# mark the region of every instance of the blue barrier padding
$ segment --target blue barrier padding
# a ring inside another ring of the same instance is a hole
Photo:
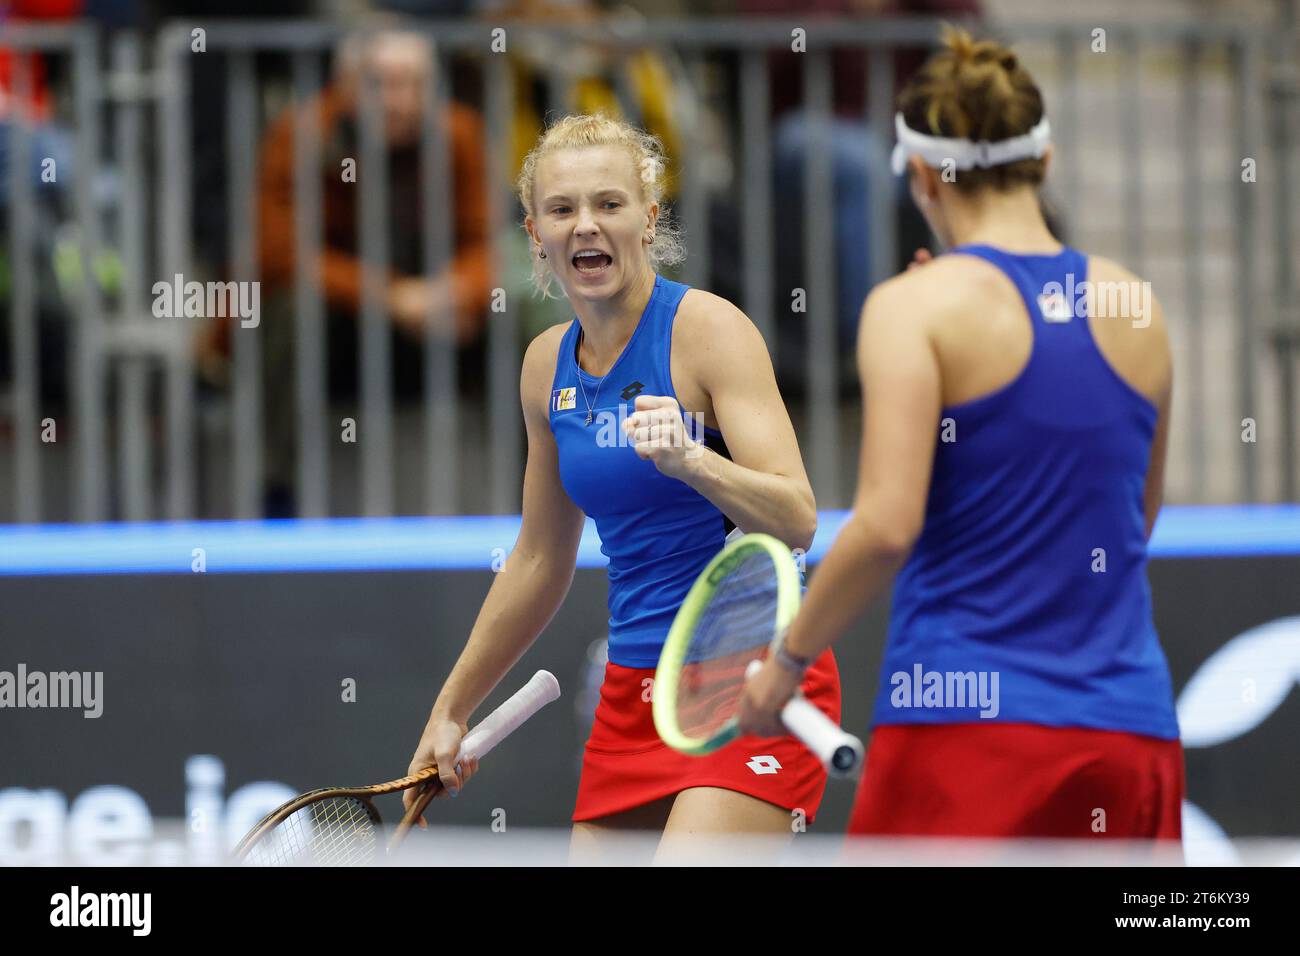
[[[518,515],[386,518],[0,526],[0,575],[21,576],[47,575],[192,573],[200,568],[209,573],[290,572],[392,570],[497,570],[514,545],[520,527]],[[1152,558],[1222,557],[1300,555],[1300,505],[1240,505],[1232,506],[1170,506],[1163,509],[1150,545]],[[820,512],[818,532],[808,559],[813,564],[823,557],[850,514],[845,511]],[[599,568],[607,565],[593,522],[587,520],[576,561],[580,568]]]

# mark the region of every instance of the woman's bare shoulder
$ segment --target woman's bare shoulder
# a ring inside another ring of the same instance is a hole
[[[896,317],[909,314],[921,317],[941,316],[951,309],[967,310],[974,299],[1009,287],[1010,281],[1002,272],[985,260],[973,256],[959,255],[941,255],[924,264],[907,270],[878,284],[871,292],[864,307],[864,319],[869,315]]]
[[[560,343],[572,320],[549,327],[535,336],[526,349],[521,365],[520,382],[521,396],[527,405],[543,409],[547,408],[550,387],[555,371]]]

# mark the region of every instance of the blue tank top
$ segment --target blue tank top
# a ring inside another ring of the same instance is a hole
[[[575,317],[560,342],[551,393],[549,421],[557,446],[560,479],[567,494],[596,524],[602,551],[608,558],[609,661],[625,667],[654,667],[673,618],[699,573],[719,549],[734,526],[713,503],[682,481],[663,475],[652,462],[640,459],[623,431],[623,421],[635,411],[635,397],[642,394],[676,397],[669,368],[673,320],[688,286],[656,276],[652,294],[627,344],[605,377],[597,379],[579,368],[576,357],[580,324]],[[720,431],[694,424],[687,418],[688,433],[714,450],[729,457]],[[589,401],[593,420],[587,425]]]
[[[1095,343],[1082,310],[1056,292],[1076,288],[1087,278],[1087,258],[1069,247],[1054,255],[1015,255],[988,246],[968,245],[951,251],[986,259],[1014,281],[1032,321],[1033,343],[1028,364],[1012,382],[988,395],[943,409],[923,530],[896,582],[874,721],[881,724],[998,721],[1124,731],[1168,739],[1179,737],[1168,666],[1154,628],[1146,566],[1144,487],[1158,410],[1114,371]]]

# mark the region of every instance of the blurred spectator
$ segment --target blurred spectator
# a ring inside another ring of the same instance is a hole
[[[577,113],[604,112],[630,119],[660,139],[669,158],[681,162],[682,138],[676,111],[680,97],[676,79],[661,53],[647,49],[627,51],[593,41],[580,42],[538,35],[514,45],[510,59],[514,89],[515,114],[512,125],[512,175],[517,172],[542,131],[544,112],[563,108],[565,104],[552,102],[545,80],[551,75],[572,89],[569,106]],[[592,0],[514,0],[493,13],[498,18],[537,23],[560,23],[596,27],[607,18]],[[631,103],[620,102],[620,85],[631,95]]]
[[[668,52],[649,48],[631,49],[601,42],[599,28],[610,24],[610,18],[593,0],[507,0],[483,9],[494,21],[576,25],[592,28],[591,38],[582,41],[538,34],[512,38],[509,53],[514,109],[510,128],[512,181],[548,121],[564,113],[604,113],[625,118],[659,138],[673,167],[665,198],[670,202],[676,198],[684,155],[682,127],[696,118],[697,105],[682,70]],[[521,326],[528,339],[551,324],[572,319],[572,311],[565,299],[542,300],[531,293],[529,247],[522,229],[512,231],[508,246],[507,290],[512,302],[520,303]],[[625,18],[619,21],[621,31],[635,31],[635,22]],[[624,14],[641,19],[629,10]]]
[[[71,185],[74,181],[75,150],[71,129],[57,121],[46,59],[41,54],[0,48],[0,229],[8,236],[8,219],[13,215],[11,185],[15,156],[14,127],[21,118],[26,125],[25,174],[31,184],[33,207],[31,260],[35,270],[36,314],[40,391],[46,410],[61,407],[66,398],[68,318],[67,292],[73,291],[60,279],[75,272],[75,282],[80,282],[80,253],[74,243],[62,242],[71,214]],[[0,7],[0,18],[7,22],[71,20],[81,13],[81,0],[14,0]],[[0,253],[0,382],[12,378],[11,334],[9,330],[12,250],[6,245]],[[59,249],[71,252],[73,262],[60,272],[55,265]],[[41,175],[53,171],[54,179]]]
[[[189,57],[187,64],[191,115],[203,119],[189,124],[191,170],[194,195],[203,197],[203,215],[192,217],[194,266],[215,278],[238,278],[228,274],[230,219],[228,200],[227,104],[230,93],[231,52],[216,43],[201,56]],[[285,20],[316,15],[319,4],[309,0],[278,0],[272,5],[263,0],[167,0],[162,4],[155,4],[147,19],[137,11],[118,10],[121,25],[160,30],[169,21],[182,19],[211,25],[219,21]],[[290,81],[288,57],[263,56],[254,58],[253,66],[262,89],[288,86]],[[113,6],[129,8],[144,0],[87,0],[98,7]],[[134,15],[145,22],[129,22]]]
[[[433,53],[422,37],[389,31],[367,41],[351,40],[340,58],[337,81],[309,108],[318,116],[321,141],[320,187],[323,194],[324,249],[315,267],[329,309],[356,318],[360,305],[362,266],[358,250],[359,183],[344,181],[341,162],[346,158],[358,159],[360,148],[357,115],[362,70],[372,70],[380,84],[388,154],[390,276],[387,287],[387,305],[395,327],[419,336],[432,302],[451,297],[456,307],[458,342],[471,343],[481,334],[488,294],[489,254],[484,176],[486,161],[482,122],[476,111],[451,101],[441,121],[451,144],[455,199],[454,209],[456,252],[451,268],[437,276],[421,276],[423,260],[420,155],[420,116],[426,80],[433,63]],[[293,139],[297,111],[291,108],[272,125],[263,144],[260,167],[259,212],[261,275],[264,296],[292,284],[296,260],[294,241],[294,162]]]
[[[419,394],[422,350],[412,346],[422,338],[431,304],[449,302],[453,305],[456,341],[463,349],[474,345],[482,336],[490,289],[485,140],[481,117],[469,107],[449,101],[441,118],[452,160],[454,207],[439,212],[454,218],[454,259],[448,268],[434,276],[423,275],[423,209],[420,166],[421,109],[435,54],[425,38],[416,34],[389,30],[346,41],[339,55],[335,80],[309,108],[320,130],[321,162],[317,184],[322,193],[323,243],[319,261],[307,265],[321,287],[327,314],[329,387],[332,398],[355,396],[358,377],[358,332],[363,270],[359,247],[360,183],[343,180],[343,161],[357,159],[357,179],[366,174],[361,164],[358,113],[363,76],[375,77],[383,107],[388,166],[389,273],[385,278],[385,305],[393,327],[393,374],[400,399]],[[299,113],[293,106],[269,128],[262,147],[258,206],[267,410],[268,509],[274,514],[291,510],[286,498],[292,472],[294,394],[292,389],[294,278],[296,265],[294,205],[294,132]]]
[[[472,14],[476,5],[475,0],[379,0],[375,4],[375,8],[385,12],[424,17],[451,17],[466,16]]]
[[[861,305],[870,289],[871,236],[869,187],[872,164],[886,164],[892,142],[881,143],[866,122],[869,56],[862,48],[838,47],[831,50],[832,112],[828,133],[834,197],[833,247],[836,253],[837,325],[841,352],[852,357]],[[786,49],[770,53],[769,68],[773,130],[773,175],[775,180],[777,255],[777,316],[789,315],[789,288],[805,285],[802,219],[804,161],[809,152],[814,132],[802,107],[805,56]],[[806,19],[836,17],[844,19],[893,15],[967,17],[981,14],[978,0],[734,0],[737,14]],[[789,320],[781,324],[781,368],[784,376],[799,381],[804,373],[805,330]],[[899,49],[894,56],[895,90],[924,62],[928,49]],[[892,199],[899,205],[901,230],[912,240],[929,238],[900,190]],[[902,267],[912,252],[900,249]]]
[[[52,98],[47,81],[45,59],[37,52],[24,53],[0,48],[0,176],[5,176],[2,201],[7,207],[9,200],[10,129],[18,110],[22,109],[30,126],[30,165],[33,183],[41,184],[41,164],[44,158],[54,158],[60,177],[51,185],[58,194],[66,191],[63,184],[71,182],[73,152],[70,132],[52,121]],[[81,0],[15,0],[0,9],[3,19],[10,22],[37,20],[70,20],[80,12]],[[26,87],[25,103],[19,104],[20,89]]]

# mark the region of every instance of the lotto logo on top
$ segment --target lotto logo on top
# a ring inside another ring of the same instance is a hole
[[[1074,317],[1072,305],[1065,295],[1060,293],[1038,295],[1038,302],[1044,321],[1055,323],[1069,322]]]

